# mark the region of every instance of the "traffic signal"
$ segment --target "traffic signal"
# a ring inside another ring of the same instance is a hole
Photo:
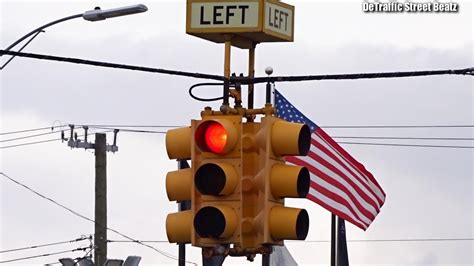
[[[192,159],[192,168],[168,172],[166,179],[166,188],[169,199],[178,201],[191,200],[191,210],[169,214],[166,223],[167,234],[170,242],[189,243],[199,247],[212,247],[218,244],[230,244],[245,249],[259,248],[263,245],[282,245],[285,239],[305,240],[309,226],[309,217],[305,209],[285,207],[284,198],[303,198],[308,194],[310,181],[309,171],[304,167],[285,164],[285,156],[306,155],[309,151],[311,136],[308,126],[298,123],[292,123],[270,116],[263,117],[261,123],[254,122],[242,123],[242,115],[215,115],[203,112],[201,120],[193,120],[190,127],[169,130],[166,136],[166,147],[170,159]]]
[[[208,115],[204,113],[201,120],[192,120],[192,162],[193,188],[191,192],[191,209],[193,214],[192,239],[193,246],[211,247],[217,244],[240,243],[240,222],[241,208],[240,203],[241,195],[241,176],[242,172],[241,153],[242,115]]]
[[[167,195],[170,201],[182,201],[191,200],[191,190],[193,185],[192,172],[190,168],[168,172],[166,179],[166,187]],[[191,243],[192,212],[190,210],[168,214],[166,220],[166,231],[169,242],[174,243]],[[191,126],[169,130],[166,135],[166,148],[169,158],[181,160],[191,159],[191,139],[192,131]]]
[[[303,240],[307,237],[309,226],[309,217],[307,211],[303,209],[285,207],[284,198],[305,198],[309,190],[310,182],[309,170],[304,167],[285,164],[285,156],[306,156],[310,148],[311,134],[308,126],[304,124],[287,122],[275,117],[267,116],[262,119],[260,128],[256,134],[256,143],[259,150],[258,168],[259,172],[255,178],[258,189],[257,212],[255,223],[258,229],[256,233],[258,242],[262,244],[273,244],[282,245],[284,239]]]

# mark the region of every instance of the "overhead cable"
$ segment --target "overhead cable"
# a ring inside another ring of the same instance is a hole
[[[77,242],[85,240],[90,239],[90,237],[83,236],[81,237],[73,240],[57,242],[46,244],[36,245],[27,247],[11,249],[7,250],[0,251],[0,253],[5,253],[19,251],[30,249],[34,249],[44,247],[57,245],[70,243]]]
[[[114,229],[105,226],[88,217],[81,214],[48,197],[38,192],[26,185],[16,180],[4,173],[0,171],[0,175],[1,175],[18,185],[23,187],[31,192],[44,199],[54,204],[83,219],[91,222],[95,224],[119,235],[127,239],[149,248],[170,259],[179,260],[179,259],[172,255],[166,252],[160,250],[150,245],[143,243],[128,236]],[[188,261],[185,262],[191,263],[197,265],[196,263]]]
[[[347,239],[347,242],[356,242],[354,243],[361,242],[361,243],[368,242],[432,242],[455,241],[474,241],[474,238],[397,238],[393,239]],[[316,242],[325,243],[332,242],[329,240],[314,240],[296,241],[286,240],[290,243],[295,243]],[[170,243],[166,240],[140,240],[141,242],[146,243]],[[107,240],[107,242],[112,243],[129,243],[134,241],[124,240]]]
[[[57,141],[64,140],[61,138],[56,138],[54,139],[49,139],[40,141],[30,142],[18,144],[11,145],[5,146],[1,146],[0,149],[14,148],[15,147],[27,146],[31,145],[44,143]],[[110,130],[108,131],[96,132],[99,133],[106,133],[110,132]],[[84,134],[80,135],[78,135],[78,137],[82,137],[86,135]]]
[[[435,148],[447,148],[468,149],[474,149],[474,146],[466,146],[446,145],[432,145],[412,144],[408,144],[388,143],[376,143],[356,142],[336,142],[339,144],[367,145],[382,146],[406,147],[414,147]]]
[[[281,76],[259,77],[251,79],[249,78],[234,77],[231,81],[238,82],[242,84],[254,83],[255,84],[259,83],[274,82],[286,82],[305,81],[328,80],[344,80],[367,79],[392,78],[413,77],[441,75],[474,75],[474,67],[469,68],[446,70],[432,70],[414,71],[392,72],[366,73],[342,74],[311,75],[299,76]]]
[[[35,258],[51,256],[61,254],[78,251],[84,251],[88,249],[90,247],[86,247],[84,248],[78,248],[71,250],[57,252],[44,254],[31,256],[19,258],[13,259],[8,260],[0,261],[0,263],[6,263],[18,261],[31,259]]]
[[[474,75],[474,67],[468,68],[444,70],[432,70],[414,71],[392,72],[366,73],[344,74],[332,74],[314,75],[292,76],[281,76],[259,77],[254,78],[234,76],[230,78],[231,84],[239,83],[240,84],[254,84],[272,82],[288,82],[303,81],[326,80],[343,80],[366,79],[391,78],[412,77],[440,75]],[[48,55],[0,50],[0,55],[6,54],[15,56],[46,60],[65,62],[103,67],[113,68],[156,73],[212,80],[224,81],[226,79],[223,76],[200,73],[194,73],[181,71],[162,69],[147,67],[113,63],[89,60]]]
[[[64,125],[62,126],[53,126],[37,128],[21,130],[6,132],[0,132],[0,135],[4,135],[15,134],[28,132],[44,130],[48,129],[53,130],[56,128],[60,128],[64,127]]]
[[[331,136],[332,138],[336,139],[370,139],[391,140],[440,140],[447,141],[445,140],[454,141],[469,141],[474,140],[474,138],[451,137],[404,137],[386,136],[388,137],[380,136]]]
[[[401,129],[406,128],[474,128],[474,124],[462,124],[440,125],[433,125],[421,124],[419,125],[332,125],[318,126],[321,128],[340,128],[345,129],[343,128],[358,129],[375,129],[382,128],[380,129],[399,128]],[[128,125],[99,124],[93,125],[76,125],[78,126],[101,127],[108,127],[119,128],[123,127],[134,128],[171,128],[182,127],[185,125],[136,125],[132,124]]]
[[[196,73],[180,71],[147,67],[112,63],[81,59],[75,58],[71,58],[39,54],[18,52],[2,50],[0,50],[0,55],[6,54],[15,56],[46,60],[74,63],[79,64],[97,66],[102,67],[122,69],[138,71],[155,73],[172,75],[188,77],[204,79],[220,80],[224,80],[224,76],[213,75],[200,73]]]
[[[36,137],[48,135],[56,133],[60,133],[62,131],[51,131],[51,132],[35,134],[26,136],[18,137],[4,140],[0,140],[0,143],[5,142],[14,141],[24,139]],[[67,131],[71,129],[66,129],[63,131]]]

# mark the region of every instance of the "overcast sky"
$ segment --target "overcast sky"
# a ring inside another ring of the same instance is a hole
[[[263,76],[265,67],[272,66],[276,75],[373,72],[464,68],[473,66],[473,3],[459,1],[460,11],[454,14],[419,13],[411,14],[369,14],[362,12],[362,1],[289,1],[295,8],[295,42],[262,44],[257,47],[256,70],[258,76]],[[199,119],[199,113],[207,104],[218,109],[219,103],[194,102],[188,95],[188,88],[201,80],[164,75],[23,58],[15,58],[1,73],[1,132],[64,124],[189,125],[191,119]],[[342,144],[344,148],[371,171],[387,194],[386,204],[367,232],[347,223],[348,240],[390,239],[474,238],[473,149],[423,148]],[[276,88],[308,117],[321,126],[342,125],[474,125],[473,78],[468,76],[435,76],[426,77],[372,80],[277,83]],[[53,26],[37,37],[24,51],[36,53],[222,75],[223,71],[223,46],[185,34],[185,1],[142,1],[150,8],[147,13],[92,23],[79,18]],[[139,240],[166,240],[165,222],[166,214],[177,210],[176,203],[168,201],[164,187],[166,172],[176,169],[176,162],[167,159],[163,134],[127,133],[122,131],[118,136],[119,153],[108,155],[108,226]],[[94,153],[69,147],[59,141],[0,150],[2,172],[88,217],[94,216]],[[94,225],[69,213],[1,176],[0,183],[0,250],[69,240],[93,233]],[[474,246],[472,241],[399,242],[348,242],[349,259],[352,265],[473,265]],[[36,27],[56,19],[93,9],[99,1],[76,1],[66,4],[59,1],[0,1],[0,47],[5,47]],[[326,131],[333,136],[474,137],[473,128],[385,129],[330,129]],[[307,240],[330,240],[330,213],[308,199],[287,200],[289,206],[306,208],[310,216],[310,229]],[[303,242],[287,241],[287,247],[300,265],[329,264],[330,246],[328,242]],[[175,261],[134,243],[109,243],[109,258],[124,258],[129,255],[140,255],[144,265],[162,264],[177,265]],[[73,249],[88,243],[73,244],[0,254],[0,261],[10,259]],[[236,47],[232,51],[232,72],[247,73],[247,52]],[[474,141],[384,141],[378,142],[393,143],[474,146]],[[36,265],[57,261],[58,255],[25,261],[16,265]],[[60,137],[59,133],[0,144],[4,146]],[[155,242],[156,248],[177,256],[177,245]],[[138,2],[100,1],[100,7],[105,9]],[[227,258],[227,264],[261,265],[259,258],[253,264],[242,258]],[[264,105],[264,85],[256,88],[256,107]],[[200,263],[200,249],[188,248],[188,260]],[[203,88],[198,94],[204,97],[221,95],[216,88]],[[109,240],[124,240],[119,236],[108,232]],[[5,135],[0,141],[26,135]],[[77,251],[63,256],[76,257],[84,255]]]

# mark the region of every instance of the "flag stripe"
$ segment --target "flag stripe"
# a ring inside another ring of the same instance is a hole
[[[308,162],[314,166],[312,167],[318,168],[319,170],[333,179],[341,185],[347,188],[348,191],[355,197],[356,197],[358,202],[360,202],[364,209],[371,214],[372,220],[378,212],[376,209],[376,203],[371,200],[361,189],[361,188],[354,184],[353,178],[352,180],[346,176],[333,165],[324,160],[316,154],[311,152],[307,157],[301,159]],[[313,160],[308,160],[311,158]]]
[[[367,171],[363,165],[357,161],[350,155],[320,128],[300,112],[277,91],[275,91],[275,98],[276,112],[277,116],[291,122],[306,123],[312,131],[311,137],[310,150],[307,156],[289,156],[285,158],[288,163],[305,167],[309,170],[311,179],[309,192],[307,198],[313,201],[334,214],[350,222],[365,231],[373,221],[379,212],[385,201],[385,193],[371,173]]]
[[[371,173],[367,171],[363,165],[357,161],[341,147],[323,130],[319,128],[318,127],[317,133],[326,141],[347,160],[353,165],[355,169],[365,177],[366,177],[373,187],[374,186],[375,191],[379,197],[381,201],[382,204],[385,199],[385,194],[380,186]]]
[[[323,180],[318,178],[314,178],[311,182],[311,188],[329,197],[334,200],[334,201],[344,205],[348,210],[347,214],[350,214],[355,219],[361,223],[367,226],[370,224],[371,220],[361,214],[354,205],[353,201],[344,193],[340,190],[334,187],[327,183]]]
[[[359,195],[352,189],[352,191],[349,189],[347,183],[342,180],[336,175],[334,173],[330,173],[325,170],[323,166],[316,162],[310,160],[297,158],[293,158],[288,161],[299,165],[304,166],[314,175],[313,179],[319,179],[323,180],[332,186],[339,190],[350,198],[353,203],[357,206],[357,210],[363,213],[365,217],[372,219],[376,216],[377,212],[371,212],[365,208],[371,206],[361,199]],[[366,207],[362,206],[365,205]]]
[[[365,195],[371,199],[371,203],[375,208],[378,213],[380,209],[380,203],[374,191],[370,187],[366,180],[358,174],[354,173],[358,171],[353,171],[349,168],[353,168],[343,161],[346,161],[338,155],[330,151],[330,147],[325,143],[323,144],[317,141],[320,137],[315,134],[312,135],[317,137],[312,139],[312,144],[311,151],[317,151],[316,154],[321,154],[326,160],[328,162],[332,164],[345,174],[346,177],[351,177],[352,181],[362,190]]]
[[[367,229],[367,226],[364,224],[355,219],[354,218],[350,211],[347,210],[346,206],[340,203],[336,202],[330,198],[329,198],[324,195],[313,189],[311,189],[310,193],[307,198],[320,205],[326,209],[333,213],[338,213],[337,215],[347,221],[348,221],[362,229],[365,230]]]
[[[331,198],[336,199],[336,195],[340,201],[344,201],[344,205],[351,210],[351,211],[358,220],[364,223],[369,224],[371,220],[376,216],[365,211],[361,211],[364,210],[359,201],[356,200],[353,194],[350,193],[346,187],[333,178],[330,177],[306,161],[300,159],[292,156],[291,160],[288,161],[295,164],[306,167],[310,172],[311,182],[311,186],[319,188],[324,188],[324,191],[319,191],[324,194],[333,193]]]

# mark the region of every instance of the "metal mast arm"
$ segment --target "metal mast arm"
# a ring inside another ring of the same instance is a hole
[[[46,24],[36,29],[25,35],[13,43],[4,50],[8,51],[11,50],[11,49],[30,36],[48,27],[61,22],[77,18],[81,17],[84,15],[81,13],[79,14],[78,14],[70,16],[60,19],[54,21]]]

